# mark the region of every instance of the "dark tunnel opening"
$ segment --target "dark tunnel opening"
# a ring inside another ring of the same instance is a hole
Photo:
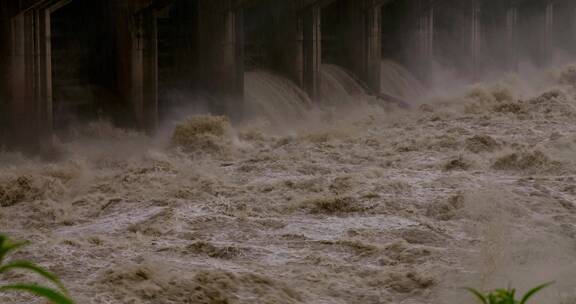
[[[263,1],[244,10],[244,18],[243,22],[244,30],[244,66],[246,71],[265,69],[273,69],[278,66],[277,60],[277,32],[282,12],[282,5],[274,6]]]
[[[157,13],[158,45],[158,93],[159,115],[161,119],[173,118],[180,110],[193,111],[206,111],[208,105],[199,101],[200,90],[199,85],[199,39],[198,35],[199,11],[198,0],[177,0]]]
[[[305,107],[310,104],[310,99],[298,84],[303,84],[302,80],[303,72],[299,65],[304,56],[304,43],[299,35],[303,34],[298,23],[300,15],[296,3],[288,1],[278,1],[274,3],[263,1],[253,3],[243,9],[243,18],[242,22],[244,43],[243,48],[243,98],[243,119],[248,120],[260,117],[274,117],[273,120],[287,122],[291,119],[301,118],[305,111]],[[283,113],[281,117],[275,116],[275,112],[280,109]]]
[[[334,1],[322,9],[321,18],[321,42],[322,64],[339,64],[341,61],[343,56],[342,51],[344,46],[344,42],[340,33],[342,33],[342,10],[345,9],[344,5],[344,1]]]
[[[116,115],[121,115],[120,102],[114,91],[116,80],[116,59],[114,35],[114,26],[109,13],[110,9],[108,1],[75,0],[51,14],[52,85],[53,91],[53,109],[54,125],[56,132],[64,132],[75,124],[84,121],[99,119],[114,119]]]
[[[321,103],[329,105],[335,102],[341,104],[350,103],[353,99],[366,93],[368,89],[365,83],[359,80],[359,76],[353,74],[350,64],[354,59],[349,51],[351,46],[346,45],[349,41],[348,32],[346,26],[349,21],[347,13],[347,0],[336,0],[322,8],[321,13],[320,25],[321,37],[320,47],[321,51],[321,66],[320,71]],[[357,57],[356,60],[363,60]]]
[[[410,22],[409,5],[409,1],[392,1],[382,7],[382,58],[394,61],[406,66],[410,65],[410,56],[407,51],[408,41],[409,36],[403,33],[409,26]]]
[[[266,70],[288,76],[295,76],[290,74],[293,68],[293,53],[287,50],[287,45],[293,46],[296,27],[293,20],[295,20],[293,3],[286,1],[280,1],[272,5],[269,2],[261,1],[244,9],[243,18],[244,42],[244,67],[246,72],[258,70]]]

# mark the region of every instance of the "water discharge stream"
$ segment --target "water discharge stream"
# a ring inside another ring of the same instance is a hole
[[[281,124],[285,127],[295,121],[302,121],[307,119],[309,115],[312,103],[305,93],[292,82],[290,80],[266,71],[254,71],[246,73],[245,81],[247,112],[251,114],[252,118],[264,117],[273,122]]]
[[[324,64],[321,68],[321,88],[322,94],[321,98],[322,102],[325,106],[348,106],[355,105],[366,102],[367,95],[363,87],[344,69],[336,65],[330,64]]]
[[[416,98],[423,98],[426,94],[426,90],[425,86],[404,67],[394,61],[388,60],[383,60],[381,64],[381,90],[389,94],[403,98],[408,100]]]
[[[274,123],[301,126],[289,135],[257,124],[231,126],[225,118],[200,116],[181,122],[169,145],[156,145],[157,140],[97,122],[78,129],[75,140],[60,147],[65,155],[58,161],[46,162],[8,153],[0,153],[0,230],[34,243],[18,256],[36,261],[60,275],[79,304],[132,303],[136,304],[225,303],[307,303],[311,304],[442,303],[450,304],[472,301],[459,287],[493,288],[513,284],[522,290],[547,281],[558,281],[537,300],[546,303],[574,303],[576,219],[576,67],[546,73],[540,84],[526,84],[517,79],[477,85],[449,97],[428,98],[431,102],[407,111],[391,107],[384,109],[368,102],[367,93],[343,70],[335,66],[323,66],[323,99],[319,110],[288,80],[261,70],[246,75],[248,104],[254,113]],[[421,94],[421,86],[398,65],[384,63],[382,69],[391,70],[390,92],[404,96]],[[6,304],[42,303],[22,295],[10,294],[1,299]],[[327,108],[336,119],[324,119]],[[19,281],[33,278],[17,275]]]

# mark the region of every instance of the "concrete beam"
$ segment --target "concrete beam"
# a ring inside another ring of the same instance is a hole
[[[240,111],[243,98],[244,86],[244,55],[243,10],[236,6],[236,0],[226,0],[216,1],[210,0],[199,0],[199,33],[200,79],[207,92],[214,100],[214,113],[227,114],[234,118],[241,115]]]

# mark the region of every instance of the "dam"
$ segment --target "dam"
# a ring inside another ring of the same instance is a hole
[[[544,65],[551,57],[552,51],[559,48],[572,55],[576,30],[575,3],[567,0],[260,0],[4,0],[0,4],[0,57],[1,143],[7,148],[34,152],[50,147],[54,135],[75,121],[105,117],[119,126],[153,133],[172,106],[195,101],[174,101],[167,92],[179,91],[208,100],[202,106],[211,112],[241,119],[243,109],[245,73],[256,68],[269,70],[288,79],[302,90],[314,102],[321,100],[321,64],[333,64],[345,69],[373,95],[380,95],[385,72],[380,68],[382,60],[389,59],[401,64],[423,83],[431,83],[433,64],[452,67],[458,76],[472,81],[496,67],[502,71],[515,71],[521,59],[528,58],[537,65]]]

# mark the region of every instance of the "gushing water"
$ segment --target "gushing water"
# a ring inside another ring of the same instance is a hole
[[[253,118],[264,118],[274,123],[282,126],[286,126],[296,121],[306,120],[310,114],[310,110],[312,103],[305,93],[294,83],[290,80],[270,72],[260,70],[258,71],[247,72],[245,76],[245,86],[246,112]]]
[[[348,106],[360,103],[366,100],[367,96],[364,88],[352,77],[350,73],[343,68],[339,66],[331,64],[323,64],[321,68],[321,76],[322,104],[326,106]]]
[[[371,97],[357,80],[352,77],[350,73],[343,68],[333,64],[323,64],[321,68],[321,87],[322,95],[318,102],[311,101],[307,96],[295,83],[288,79],[264,70],[246,72],[245,89],[246,106],[245,111],[250,119],[264,119],[271,125],[281,128],[291,128],[294,124],[316,120],[320,117],[322,112],[329,111],[344,107],[356,107],[360,104],[365,104]]]
[[[426,87],[404,67],[396,62],[389,60],[383,60],[381,63],[381,88],[382,92],[395,96],[409,100],[423,97],[426,93]]]

